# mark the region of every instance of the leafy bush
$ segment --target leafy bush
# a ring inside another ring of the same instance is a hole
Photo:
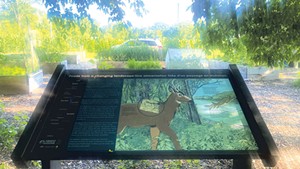
[[[145,61],[153,59],[153,60],[157,60],[160,58],[160,54],[157,50],[150,48],[146,46],[141,46],[137,47],[121,47],[113,48],[109,50],[106,50],[98,54],[98,58],[102,59],[118,61],[126,61],[132,59],[138,60],[141,61]]]
[[[26,75],[26,73],[31,73],[37,71],[39,68],[39,64],[38,59],[34,56],[27,54],[0,54],[0,76],[11,76]]]
[[[15,22],[6,21],[2,19],[1,18],[0,25],[0,52],[6,53],[17,52],[23,52],[24,50],[27,51],[29,46],[26,39],[26,30],[18,26],[19,25]],[[1,11],[2,15],[3,13],[5,11]]]
[[[0,149],[1,153],[9,153],[13,148],[16,142],[20,136],[24,128],[27,123],[28,119],[29,119],[28,116],[20,113],[16,115],[13,116],[12,119],[9,119],[5,116],[4,111],[4,104],[0,102]]]
[[[63,54],[56,52],[48,52],[45,50],[41,48],[37,48],[36,51],[38,56],[41,63],[58,63],[64,60],[65,56]]]
[[[155,61],[151,60],[147,61],[137,61],[133,59],[132,60],[128,60],[127,63],[127,67],[130,69],[161,69],[161,66],[159,61]]]
[[[26,75],[26,71],[25,68],[18,67],[16,66],[10,67],[6,66],[2,66],[4,67],[0,67],[0,76],[19,76],[17,75],[21,76]]]
[[[25,64],[24,61],[26,57],[25,55],[19,54],[0,54],[0,65],[3,66],[12,66],[21,67],[25,68]]]

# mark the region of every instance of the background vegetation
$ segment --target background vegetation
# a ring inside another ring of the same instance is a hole
[[[88,57],[94,58],[95,57],[116,60],[126,60],[130,59],[143,60],[154,59],[153,53],[148,53],[143,49],[137,51],[137,53],[133,53],[124,49],[115,51],[111,51],[111,47],[115,45],[120,44],[129,39],[142,38],[157,38],[161,40],[164,48],[164,57],[168,48],[199,48],[204,49],[209,58],[215,59],[219,59],[233,63],[247,64],[250,65],[283,66],[291,62],[295,62],[299,61],[300,53],[299,45],[300,43],[299,32],[300,14],[296,11],[300,11],[300,2],[296,0],[227,0],[219,2],[218,0],[208,0],[204,1],[198,0],[191,2],[191,8],[194,15],[194,24],[182,24],[171,26],[159,23],[147,28],[134,28],[126,21],[116,22],[108,26],[96,25],[90,18],[88,14],[84,14],[83,8],[79,11],[83,15],[79,18],[72,14],[74,21],[63,14],[59,17],[49,14],[54,11],[49,10],[47,15],[31,6],[31,0],[18,0],[16,1],[5,2],[0,13],[0,53],[22,53],[30,51],[30,44],[33,42],[41,62],[57,62],[63,59],[63,53],[74,51],[85,51]],[[140,0],[132,1],[133,4],[140,4],[139,10],[143,10],[143,4]],[[56,8],[49,5],[57,2],[46,1],[47,7]],[[123,5],[117,0],[115,8]],[[81,5],[87,6],[90,4],[82,4],[78,1],[77,7]],[[123,20],[121,15],[114,18],[116,19]],[[102,3],[102,7],[106,6]],[[19,13],[15,13],[16,9]],[[121,12],[117,10],[116,13]]]

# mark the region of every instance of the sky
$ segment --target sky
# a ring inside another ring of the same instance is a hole
[[[143,27],[147,27],[151,26],[156,23],[164,23],[168,25],[173,25],[179,23],[184,23],[188,22],[192,23],[192,13],[190,9],[186,10],[191,4],[193,0],[144,0],[145,7],[148,12],[142,18],[137,16],[132,10],[126,8],[125,11],[126,15],[125,16],[125,20],[129,20],[131,22],[132,26],[141,28]],[[98,10],[96,6],[91,6],[88,12],[95,21],[101,26],[106,26],[108,23],[108,16],[102,12]],[[46,11],[45,7],[41,4],[34,3],[33,6],[41,10]]]
[[[134,27],[147,27],[151,26],[156,23],[164,23],[169,25],[173,25],[178,23],[187,22],[191,22],[192,24],[192,14],[189,8],[188,12],[187,9],[191,4],[193,2],[190,0],[144,0],[146,10],[148,10],[148,11],[147,15],[146,13],[143,18],[137,17],[133,11],[127,9],[125,10],[126,14],[125,19],[130,21]],[[107,16],[101,12],[100,12],[95,9],[91,8],[90,12],[93,19],[94,18],[101,26],[108,25]]]

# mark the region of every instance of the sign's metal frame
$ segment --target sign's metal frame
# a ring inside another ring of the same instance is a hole
[[[229,69],[181,70],[108,70],[104,71],[96,70],[66,70],[63,65],[59,65],[56,69],[48,84],[23,133],[11,156],[15,164],[22,167],[26,166],[26,161],[35,160],[41,160],[44,168],[48,168],[52,165],[51,161],[58,160],[94,159],[137,159],[135,160],[144,159],[234,159],[234,168],[238,168],[241,166],[251,166],[251,158],[260,158],[263,162],[265,166],[275,166],[278,157],[277,153],[278,151],[274,141],[256,105],[236,65],[229,65]],[[190,151],[183,150],[161,151],[130,151],[100,152],[78,152],[74,151],[70,152],[65,149],[58,152],[51,151],[43,154],[35,154],[34,149],[37,137],[40,133],[48,131],[43,131],[43,126],[49,114],[48,110],[52,105],[55,97],[58,91],[59,86],[62,85],[64,77],[68,74],[85,74],[87,73],[106,74],[110,75],[117,74],[171,74],[204,74],[212,77],[226,75],[230,81],[237,97],[258,147],[258,151],[245,151],[247,150],[229,151],[220,150],[210,151],[200,151],[196,150]]]

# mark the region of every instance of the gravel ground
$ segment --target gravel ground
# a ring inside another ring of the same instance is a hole
[[[278,163],[275,168],[289,169],[294,169],[299,168],[300,164],[300,89],[292,86],[292,80],[284,79],[285,80],[269,81],[247,81],[246,83],[263,117],[272,135],[279,150],[279,156]],[[183,166],[180,168],[231,168],[232,164],[232,160],[208,160],[192,161],[177,160],[175,163],[170,160],[134,161],[105,161],[90,160],[86,161],[62,161],[62,168],[66,169],[73,168],[128,168],[128,166],[136,166],[136,168],[178,168],[178,166]],[[49,79],[50,75],[46,75],[44,79],[44,83],[41,88],[37,89],[32,93],[28,95],[0,96],[0,100],[6,105],[5,112],[7,118],[11,118],[16,112],[23,112],[29,115],[32,113]],[[9,156],[5,157],[0,155],[0,163],[5,162],[10,164],[14,169],[12,162],[9,160]],[[253,168],[264,168],[260,160],[253,160]]]
[[[279,150],[279,158],[278,163],[275,168],[280,168],[285,169],[289,168],[293,169],[299,168],[300,164],[300,89],[292,86],[292,80],[277,80],[279,81],[255,82],[247,82],[248,87],[268,127]],[[254,162],[254,168],[263,168],[258,160]]]

